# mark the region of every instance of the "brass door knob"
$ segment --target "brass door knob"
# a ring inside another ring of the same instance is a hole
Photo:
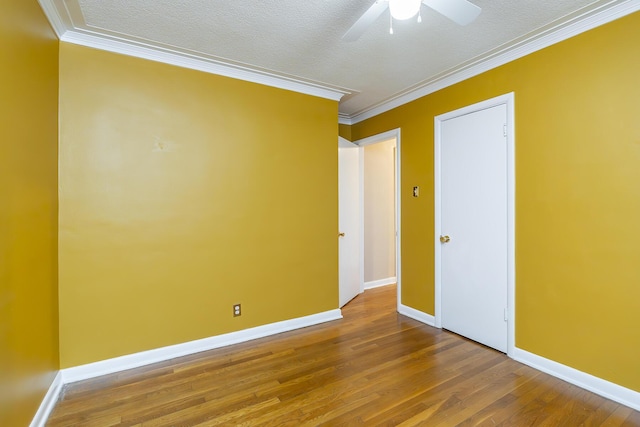
[[[446,243],[450,241],[450,237],[446,235],[441,235],[440,238],[440,242],[442,243]]]
[[[344,234],[346,233],[342,232],[338,234],[339,237],[343,237],[346,235]]]

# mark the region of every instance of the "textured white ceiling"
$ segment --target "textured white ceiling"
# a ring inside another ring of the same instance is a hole
[[[352,93],[342,98],[339,109],[343,117],[354,117],[382,104],[407,91],[466,66],[572,20],[631,0],[470,0],[483,9],[477,20],[464,28],[422,5],[422,23],[403,21],[394,23],[394,35],[389,35],[389,12],[384,13],[358,41],[348,43],[341,40],[342,36],[374,0],[262,0],[254,1],[230,0],[51,0],[61,15],[66,14],[70,27],[168,49],[176,48],[193,54],[289,78],[294,77],[332,87],[343,88]]]

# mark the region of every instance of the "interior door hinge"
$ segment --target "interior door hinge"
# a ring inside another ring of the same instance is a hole
[[[507,124],[504,124],[503,127],[503,136],[506,137],[507,135]]]

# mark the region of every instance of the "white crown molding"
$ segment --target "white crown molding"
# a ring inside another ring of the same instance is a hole
[[[502,51],[480,58],[474,63],[452,70],[447,74],[425,82],[418,87],[392,97],[365,110],[349,116],[343,115],[346,124],[355,124],[383,113],[460,82],[535,52],[612,21],[640,10],[640,0],[628,0],[610,7],[605,6],[598,10],[589,12],[557,26]]]
[[[341,124],[348,125],[352,125],[353,123],[350,117],[350,116],[347,115],[342,113],[339,113],[338,118],[338,123]]]
[[[304,80],[222,62],[197,53],[189,53],[164,47],[88,31],[75,25],[65,2],[53,0],[38,0],[42,8],[60,40],[80,45],[192,69],[328,99],[338,101],[345,95],[353,93],[353,90]],[[444,74],[431,79],[354,114],[340,113],[338,122],[350,126],[477,75],[614,20],[640,10],[640,0],[612,0],[609,4],[576,17],[538,34],[526,40],[497,52],[490,52],[471,63],[467,63],[455,68]]]
[[[430,326],[435,327],[435,320],[434,316],[428,314],[410,307],[402,304],[398,304],[398,313],[411,318],[425,324]]]
[[[223,76],[287,90],[337,101],[350,92],[343,90],[323,86],[319,84],[314,84],[276,75],[224,64],[202,57],[148,45],[136,44],[129,41],[113,39],[83,31],[67,30],[60,39],[64,42],[149,60]]]
[[[60,40],[68,29],[68,25],[63,18],[58,9],[53,2],[53,0],[38,0],[39,3],[56,34]]]
[[[518,348],[515,348],[513,359],[572,384],[634,409],[640,411],[640,392],[635,391],[592,375]]]
[[[59,398],[63,385],[62,378],[62,374],[58,371],[39,407],[29,427],[44,427],[48,418],[56,404]]]
[[[260,326],[235,332],[225,334],[179,344],[163,347],[83,365],[62,370],[62,381],[66,384],[151,364],[164,361],[183,356],[214,349],[286,332],[342,318],[341,309],[336,309],[316,314]]]
[[[264,70],[257,70],[245,66],[226,63],[196,52],[187,52],[150,43],[146,43],[106,34],[98,33],[87,29],[85,24],[80,16],[70,16],[81,14],[75,4],[71,4],[73,10],[70,10],[66,2],[53,0],[38,0],[60,41],[69,43],[168,64],[264,85],[336,101],[338,101],[345,95],[353,92],[349,89],[333,86],[318,82],[307,81],[293,76],[286,76]]]

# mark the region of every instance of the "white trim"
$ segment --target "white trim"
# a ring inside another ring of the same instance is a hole
[[[337,309],[321,313],[265,325],[230,333],[141,352],[61,370],[63,380],[65,384],[114,373],[200,352],[240,343],[281,333],[314,325],[342,318],[341,310]]]
[[[339,101],[344,95],[359,92],[352,89],[342,88],[318,82],[306,82],[291,76],[280,75],[276,72],[264,71],[230,64],[209,57],[199,52],[188,53],[149,43],[143,43],[107,34],[93,33],[84,28],[84,22],[74,23],[69,15],[71,12],[65,8],[67,2],[61,2],[67,16],[62,15],[54,0],[39,0],[40,5],[59,38],[63,41],[166,63],[303,93]],[[502,65],[632,13],[640,10],[640,0],[613,0],[598,8],[573,17],[550,28],[546,28],[524,40],[518,40],[509,46],[488,52],[471,61],[464,63],[367,108],[352,114],[339,113],[339,123],[351,125],[355,124]]]
[[[621,3],[611,6],[611,2],[597,9],[578,16],[506,48],[480,56],[470,63],[463,64],[396,95],[366,109],[351,115],[343,115],[343,122],[352,125],[363,121],[465,80],[570,38],[640,10],[640,0],[627,0]]]
[[[338,148],[360,149],[359,147],[350,141],[340,136],[338,136]]]
[[[367,282],[364,283],[364,289],[366,290],[389,285],[397,283],[396,282],[396,277],[388,277],[390,278],[386,278]]]
[[[386,141],[395,138],[396,143],[395,160],[395,200],[396,210],[395,214],[396,246],[396,280],[397,288],[396,292],[397,298],[397,306],[399,311],[401,303],[402,284],[401,277],[401,207],[402,200],[401,195],[401,177],[402,173],[401,166],[401,129],[397,128],[355,141],[354,143],[362,147],[373,144]],[[360,200],[361,206],[361,220],[362,228],[361,232],[362,244],[361,248],[362,258],[362,281],[363,291],[365,286],[364,279],[364,151],[361,156],[361,196]]]
[[[338,118],[338,123],[341,124],[348,125],[352,125],[353,123],[350,117],[350,116],[347,115],[342,113],[339,113]]]
[[[431,326],[435,326],[435,318],[431,315],[415,309],[405,305],[399,304],[398,307],[398,313],[428,325]]]
[[[627,388],[573,368],[515,347],[513,358],[515,360],[560,379],[614,401],[634,409],[640,411],[640,392]]]
[[[515,137],[516,133],[515,114],[515,93],[512,92],[507,95],[507,195],[508,199],[507,206],[507,257],[508,305],[507,309],[508,313],[508,341],[507,354],[512,358],[516,345],[516,300],[515,296],[516,292],[516,260],[515,256],[516,246],[516,227],[515,229],[516,215],[515,209],[516,203],[516,184]]]
[[[396,157],[396,187],[395,192],[396,214],[395,218],[396,240],[396,278],[397,290],[396,294],[398,311],[399,310],[402,302],[401,271],[402,271],[401,246],[401,201],[402,203],[401,180],[402,171],[401,164],[401,131],[398,127],[396,137],[396,149],[395,153]]]
[[[360,284],[360,293],[364,292],[364,277],[365,269],[364,265],[365,257],[365,252],[364,237],[365,233],[364,222],[364,154],[364,147],[359,146],[359,151],[359,202],[359,213],[360,217],[359,222],[360,228],[359,233],[360,239],[359,246],[359,252],[360,256],[359,260],[360,264],[359,268],[360,270],[360,276],[359,280]]]
[[[182,67],[283,89],[337,101],[350,91],[333,87],[325,86],[320,83],[313,83],[290,77],[279,76],[275,73],[253,70],[247,67],[235,66],[217,61],[198,54],[189,54],[175,50],[148,45],[135,44],[131,41],[110,39],[104,36],[74,31],[66,31],[60,39],[65,42],[125,55]]]
[[[441,257],[441,244],[437,238],[441,233],[441,161],[441,123],[446,120],[504,104],[507,109],[507,242],[507,298],[508,302],[507,339],[507,354],[512,358],[515,346],[515,213],[515,96],[512,92],[434,117],[434,214],[435,222],[434,226],[435,300],[435,327],[442,328]]]
[[[37,0],[41,7],[51,26],[59,39],[62,37],[67,30],[69,23],[64,21],[64,17],[60,14],[58,9],[54,4],[53,0]]]
[[[78,1],[64,1],[56,6],[55,0],[39,0],[48,18],[62,29],[57,31],[61,41],[168,64],[287,90],[338,101],[346,94],[354,93],[351,89],[341,87],[296,76],[288,75],[242,63],[236,63],[197,51],[190,50],[141,38],[130,37],[121,33],[104,30],[100,30],[87,26]]]
[[[367,137],[353,142],[357,145],[362,147],[380,142],[383,142],[392,139],[396,139],[397,145],[400,138],[400,128],[396,128],[385,132]]]
[[[337,101],[345,95],[356,92],[350,89],[263,69],[240,63],[232,63],[201,52],[182,49],[144,39],[130,38],[116,32],[99,32],[87,26],[77,1],[39,0],[40,6],[60,40],[69,43],[182,67],[251,82]]]
[[[56,376],[51,384],[30,424],[30,427],[44,427],[49,417],[59,398],[63,384],[63,380],[61,372],[57,372]]]

